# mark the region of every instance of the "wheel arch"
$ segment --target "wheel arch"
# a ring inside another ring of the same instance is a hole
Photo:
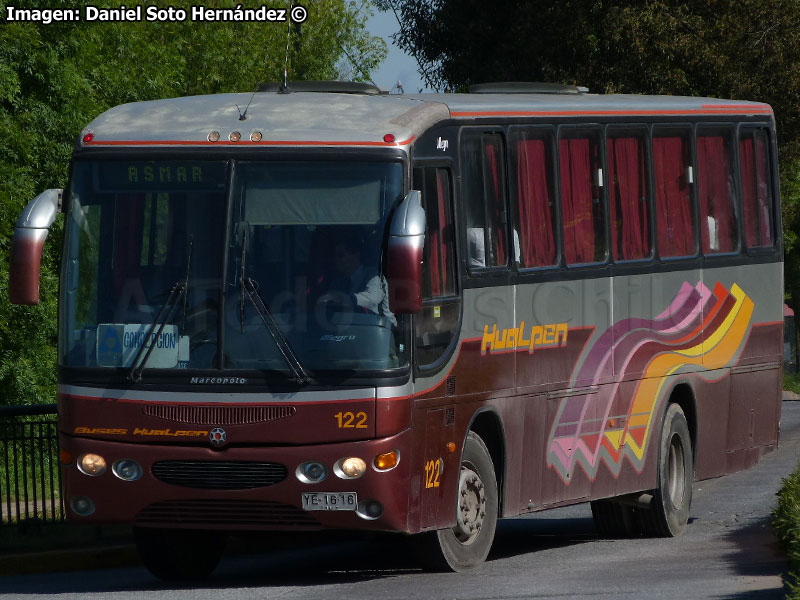
[[[696,397],[694,391],[688,382],[683,381],[676,384],[671,390],[668,401],[664,409],[664,415],[670,404],[678,404],[682,410],[686,418],[689,430],[692,448],[695,465],[697,461],[697,441],[698,429],[697,416]]]
[[[472,431],[481,437],[488,450],[494,466],[498,492],[498,516],[503,515],[503,510],[505,494],[506,468],[506,440],[503,425],[499,414],[490,407],[485,407],[478,410],[473,416],[467,431]]]

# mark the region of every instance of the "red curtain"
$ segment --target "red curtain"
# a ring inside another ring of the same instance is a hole
[[[494,233],[492,236],[492,242],[494,249],[495,265],[506,265],[506,257],[504,244],[503,225],[503,221],[502,217],[504,200],[500,191],[500,172],[498,166],[498,159],[499,149],[491,139],[487,138],[485,146],[486,161],[490,174],[490,191],[491,197],[487,199],[490,203],[490,207],[492,222],[490,227],[494,226]]]
[[[549,180],[550,174],[547,168],[547,146],[544,139],[520,139],[517,144],[517,169],[519,222],[520,230],[521,260],[523,266],[532,267],[552,265],[555,261],[555,249]]]
[[[686,157],[686,142],[684,137],[653,137],[653,148],[655,184],[656,214],[659,252],[661,257],[685,256],[695,253],[695,243],[689,186],[686,175],[688,164]]]
[[[742,187],[746,241],[748,247],[764,247],[773,245],[770,206],[771,202],[769,190],[766,141],[760,132],[755,135],[749,135],[741,139],[739,144],[740,152]]]
[[[609,138],[607,144],[609,194],[613,256],[615,260],[626,260],[643,258],[649,255],[649,232],[646,197],[646,188],[643,146],[638,138]]]
[[[735,215],[733,204],[733,186],[731,174],[731,159],[729,147],[722,136],[697,136],[698,185],[701,213],[701,228],[704,253],[729,252],[735,249],[737,236]]]
[[[590,140],[586,138],[560,139],[559,150],[562,207],[564,227],[564,248],[566,261],[570,264],[592,262],[595,258],[595,243],[592,196],[592,168],[590,150]]]

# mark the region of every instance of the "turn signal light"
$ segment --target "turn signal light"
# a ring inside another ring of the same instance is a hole
[[[61,463],[66,464],[71,464],[73,459],[72,455],[67,450],[63,449],[62,448],[59,452],[59,458]]]
[[[396,449],[392,451],[380,454],[374,458],[374,468],[379,471],[386,471],[395,468],[399,461],[399,453]]]

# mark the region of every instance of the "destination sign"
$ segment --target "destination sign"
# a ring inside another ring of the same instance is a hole
[[[226,181],[226,166],[225,162],[155,161],[105,161],[96,165],[99,173],[99,180],[101,191],[192,191],[203,190],[212,191],[224,189]]]
[[[99,324],[97,330],[96,358],[98,366],[111,367],[130,367],[137,353],[147,339],[147,333],[151,326],[147,324]],[[154,331],[150,336],[148,347],[152,345],[153,348],[145,368],[171,368],[184,366],[189,359],[189,336],[179,336],[177,325],[166,325],[159,336]]]

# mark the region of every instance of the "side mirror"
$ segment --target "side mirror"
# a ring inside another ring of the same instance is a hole
[[[39,303],[40,268],[43,249],[49,229],[60,209],[63,189],[48,189],[34,198],[25,208],[18,220],[14,234],[11,249],[8,291],[10,302],[14,304],[34,305]]]
[[[410,191],[396,209],[391,222],[387,251],[387,279],[389,290],[389,307],[394,314],[407,314],[420,312],[422,308],[422,276],[421,267],[422,263],[426,223],[426,215],[421,203],[421,193],[417,191]]]

